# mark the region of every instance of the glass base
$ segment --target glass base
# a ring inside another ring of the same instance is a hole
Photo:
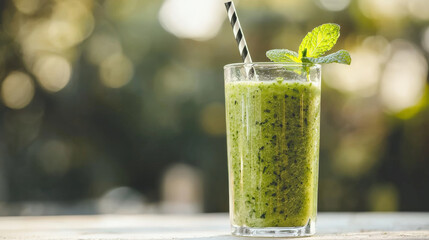
[[[300,227],[272,227],[258,228],[242,226],[238,226],[232,225],[231,228],[232,234],[237,236],[258,237],[299,237],[310,236],[315,234],[315,221],[310,219],[306,226]]]

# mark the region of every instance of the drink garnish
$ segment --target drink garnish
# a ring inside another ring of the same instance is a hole
[[[298,53],[287,49],[275,49],[267,51],[266,55],[271,61],[276,62],[305,63],[323,64],[324,63],[338,63],[350,65],[351,61],[350,54],[345,50],[340,50],[334,53],[325,56],[321,56],[331,49],[336,43],[340,35],[340,27],[338,24],[328,23],[319,26],[315,28],[305,36],[299,47]]]

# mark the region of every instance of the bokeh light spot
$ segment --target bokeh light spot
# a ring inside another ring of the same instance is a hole
[[[71,22],[65,21],[50,21],[48,29],[48,39],[50,40],[50,44],[54,47],[59,49],[63,49],[71,47],[75,45],[80,42],[83,38],[81,34],[79,26]]]
[[[125,85],[130,81],[133,76],[134,72],[134,67],[132,62],[125,56],[121,54],[116,54],[109,57],[102,62],[100,66],[100,78],[103,84],[108,87],[113,88],[119,88]]]
[[[71,164],[71,150],[69,146],[68,146],[62,141],[56,139],[54,140],[49,140],[44,143],[38,152],[38,156],[39,162],[46,173],[53,175],[62,175],[67,172]]]
[[[18,10],[19,11],[25,14],[32,14],[38,10],[40,6],[40,0],[13,0],[13,2],[15,6]]]
[[[2,83],[1,92],[2,99],[5,105],[10,108],[15,109],[19,109],[23,108],[28,105],[31,101],[34,95],[35,90],[34,88],[34,84],[31,78],[27,74],[20,72],[12,72],[6,77]]]
[[[411,15],[412,16],[418,19],[423,20],[429,20],[429,1],[427,0],[408,0],[408,8]]]
[[[322,73],[325,81],[330,87],[338,90],[344,93],[354,94],[363,97],[368,97],[376,94],[377,87],[380,79],[382,64],[389,58],[391,47],[388,41],[383,36],[370,36],[365,38],[360,46],[350,51],[352,58],[351,66],[339,64],[329,64],[324,66],[324,70]]]
[[[429,53],[429,27],[427,27],[424,31],[422,35],[421,43],[422,47],[426,50],[425,51]]]
[[[386,109],[390,112],[397,113],[409,107],[411,107],[417,104],[423,95],[425,87],[428,67],[427,62],[424,57],[416,47],[410,43],[401,40],[397,40],[392,44],[393,52],[391,59],[387,64],[382,75],[380,91],[381,100]]]
[[[183,164],[175,164],[168,169],[164,174],[162,182],[162,193],[163,201],[161,205],[163,212],[174,213],[192,213],[201,212],[202,208],[203,194],[202,175],[198,170],[191,166]]]
[[[33,71],[42,87],[48,91],[55,92],[59,91],[65,87],[68,83],[70,79],[72,69],[70,63],[64,58],[58,55],[43,55],[37,59],[33,68]]]
[[[207,40],[213,38],[218,32],[224,20],[225,12],[223,4],[217,0],[166,0],[161,7],[159,14],[159,19],[163,27],[169,32],[180,38],[188,38],[196,40]]]
[[[185,66],[181,64],[176,62],[172,62],[171,64],[159,70],[155,78],[154,90],[157,94],[163,98],[170,97],[177,100],[186,98],[193,95],[198,88],[199,84],[199,79],[193,75],[191,71]]]
[[[223,104],[219,103],[211,103],[206,106],[202,111],[200,117],[200,121],[202,129],[208,134],[217,136],[218,135],[224,135],[226,130],[225,117],[225,109]]]
[[[125,20],[134,15],[140,8],[140,4],[145,1],[135,0],[118,1],[116,0],[106,0],[104,4],[108,14],[113,18],[117,20]]]
[[[370,190],[368,196],[369,207],[371,211],[396,211],[398,210],[399,202],[399,195],[397,190],[394,185],[390,184],[378,184],[370,188]]]
[[[97,65],[110,56],[116,54],[121,54],[122,50],[120,42],[115,38],[106,34],[95,34],[89,39],[88,50],[85,52],[86,56],[90,62]]]
[[[372,149],[368,148],[368,145],[360,143],[356,140],[350,139],[349,141],[347,138],[346,142],[342,142],[335,153],[333,160],[333,166],[336,172],[342,175],[349,177],[360,177],[373,167],[377,160],[376,156],[372,156],[373,152]],[[364,140],[362,136],[360,140]]]
[[[341,11],[345,9],[349,6],[350,2],[350,0],[319,0],[321,7],[329,11]]]
[[[377,53],[365,48],[359,48],[351,51],[352,63],[349,67],[348,65],[333,64],[325,66],[323,74],[325,82],[332,88],[339,90],[345,93],[353,93],[362,96],[369,96],[375,94],[381,68],[380,63],[379,56]]]
[[[101,196],[97,203],[96,207],[100,213],[105,214],[133,214],[140,213],[144,212],[146,206],[145,203],[145,198],[143,194],[132,188],[125,186],[119,186],[111,189]]]
[[[55,5],[51,20],[52,25],[49,32],[54,40],[58,39],[60,44],[64,47],[68,47],[73,46],[79,43],[89,36],[92,32],[95,26],[94,18],[90,10],[91,1],[81,0],[64,0],[60,1],[57,1]],[[52,43],[55,45],[55,42]]]
[[[400,19],[404,17],[408,14],[407,7],[407,1],[399,0],[359,0],[359,6],[363,14],[368,17],[374,19]]]

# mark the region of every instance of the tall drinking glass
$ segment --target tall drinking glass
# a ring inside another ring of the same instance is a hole
[[[226,106],[230,207],[230,217],[233,234],[243,236],[268,236],[272,237],[305,236],[314,234],[317,209],[318,168],[320,125],[320,98],[321,90],[320,81],[321,69],[319,65],[280,63],[259,63],[243,64],[228,64],[224,67]]]

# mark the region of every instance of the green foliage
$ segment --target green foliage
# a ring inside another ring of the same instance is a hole
[[[340,35],[340,26],[336,24],[328,23],[329,24],[324,24],[315,28],[305,36],[299,47],[299,58],[306,57],[319,57],[325,53],[325,52],[330,50],[336,43]],[[306,55],[303,54],[306,49]]]
[[[326,56],[316,58],[312,57],[303,57],[302,60],[304,62],[314,63],[318,64],[329,63],[338,63],[350,65],[351,61],[351,58],[349,53],[345,50],[340,50],[336,52],[328,55]]]
[[[299,58],[298,57],[298,53],[290,50],[284,49],[274,49],[266,52],[266,56],[272,61],[277,62],[300,62]]]
[[[340,35],[340,26],[332,23],[326,23],[315,28],[305,36],[299,47],[298,53],[287,49],[275,49],[267,51],[266,55],[271,61],[278,62],[294,62],[299,63],[303,62],[312,63],[341,63],[350,65],[351,61],[350,54],[345,50],[341,50],[335,53],[322,57],[323,54],[331,49],[336,43]]]

